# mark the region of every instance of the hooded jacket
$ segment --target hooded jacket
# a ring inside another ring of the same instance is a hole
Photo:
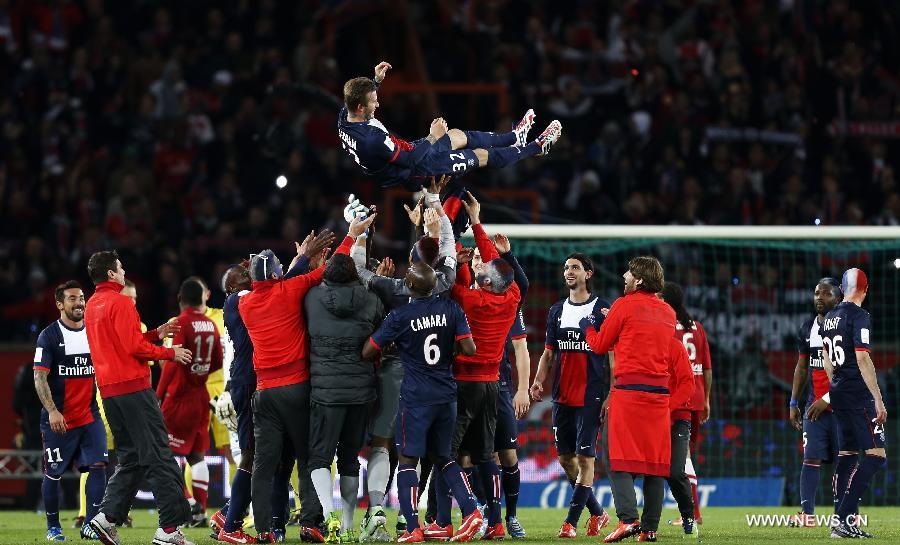
[[[309,352],[311,400],[322,405],[343,405],[368,403],[376,399],[376,376],[373,362],[363,360],[361,354],[363,345],[380,324],[384,316],[384,307],[379,298],[358,281],[342,284],[325,281],[309,290],[304,300],[304,308],[307,321],[310,346]]]

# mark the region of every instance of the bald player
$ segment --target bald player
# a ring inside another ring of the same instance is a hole
[[[403,281],[410,291],[410,303],[393,310],[363,348],[363,358],[372,359],[391,342],[396,343],[404,373],[401,389],[396,438],[399,461],[397,483],[400,508],[406,518],[407,530],[397,541],[401,543],[425,541],[417,510],[418,497],[416,491],[419,481],[416,471],[418,460],[427,456],[434,464],[463,511],[464,518],[452,541],[468,541],[480,527],[482,518],[460,467],[451,457],[451,440],[456,421],[457,387],[452,370],[454,352],[473,356],[477,350],[465,315],[459,304],[448,298],[432,295],[437,282],[434,270],[422,261],[412,264]],[[449,503],[449,496],[437,500]]]

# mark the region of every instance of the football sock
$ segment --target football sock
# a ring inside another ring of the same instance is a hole
[[[475,467],[462,468],[470,487],[479,505],[486,505],[485,493],[483,489],[479,474]]]
[[[183,475],[185,487],[184,492],[185,498],[189,499],[193,498],[191,491],[192,487],[192,478],[193,476],[190,464],[189,464],[183,459],[179,459],[179,463],[183,463]]]
[[[345,476],[341,475],[339,481],[342,500],[342,528],[346,530],[353,528],[353,522],[354,512],[356,507],[359,484],[359,479],[358,475],[354,476]]]
[[[591,488],[592,487],[576,484],[574,490],[571,501],[570,500],[569,510],[565,521],[575,527],[577,527],[581,514],[586,504]]]
[[[500,498],[501,494],[500,479],[500,469],[492,458],[491,460],[478,464],[478,472],[485,495],[486,504],[488,509],[488,522],[491,527],[500,523],[502,518]]]
[[[518,497],[520,489],[520,475],[518,463],[508,467],[503,467],[501,476],[506,505],[506,518],[515,517],[516,515]]]
[[[224,528],[226,532],[233,532],[241,527],[245,514],[250,504],[251,498],[251,472],[243,469],[239,468],[236,473],[232,483],[231,496],[228,506]]]
[[[488,149],[500,147],[508,147],[516,144],[516,136],[514,132],[501,133],[474,131],[463,131],[467,139],[466,149]]]
[[[456,499],[464,517],[467,516],[477,509],[474,496],[462,469],[457,462],[451,460],[444,463],[440,472],[435,474],[436,486],[446,487],[445,490],[452,493],[452,496]],[[436,489],[438,499],[441,495],[441,488]],[[448,520],[442,526],[449,524],[449,515]],[[449,514],[450,508],[445,511]]]
[[[886,458],[878,456],[867,455],[852,476],[838,511],[841,521],[846,521],[848,515],[857,513],[861,496],[867,491],[876,472],[886,465]]]
[[[192,483],[191,487],[193,496],[205,511],[207,504],[209,473],[208,467],[205,460],[192,465],[191,469],[192,479]]]
[[[834,469],[833,486],[834,500],[835,504],[834,511],[837,513],[846,491],[852,475],[857,470],[859,457],[858,454],[849,454],[847,455],[839,455]]]
[[[432,479],[435,483],[436,505],[435,521],[438,526],[445,527],[451,523],[451,514],[452,502],[451,487],[447,481],[451,478],[446,469]],[[468,491],[462,472],[460,471],[458,475],[459,479],[463,481],[463,488]]]
[[[85,487],[86,499],[85,503],[86,507],[86,521],[93,519],[99,511],[104,496],[106,480],[106,469],[104,465],[99,467],[90,467],[87,473],[87,478]]]
[[[434,465],[430,460],[422,459],[421,458],[419,468],[419,475],[418,492],[419,496],[416,501],[421,500],[421,496],[427,492],[427,487],[430,480],[433,479],[433,473]]]
[[[685,472],[691,485],[694,505],[694,518],[699,520],[701,516],[700,509],[698,491],[698,478],[689,454],[685,462]]]
[[[399,464],[397,470],[397,485],[400,509],[406,520],[407,526],[407,532],[411,533],[420,526],[419,523],[417,505],[417,496],[418,478],[415,465],[407,464]]]
[[[443,480],[443,478],[438,470],[433,470],[434,472],[432,477],[428,485],[427,496],[426,519],[433,520],[436,518],[436,483],[441,480]]]
[[[88,476],[87,472],[81,473],[79,481],[79,511],[77,516],[82,517],[86,517],[86,484]],[[90,520],[89,518],[85,518],[86,521]]]
[[[820,465],[804,462],[801,469],[800,480],[800,487],[801,509],[804,514],[814,514],[816,492],[818,485],[820,474]]]
[[[42,485],[42,493],[47,522],[48,529],[52,527],[61,527],[59,519],[59,478],[54,478],[44,475]]]
[[[371,450],[368,465],[368,489],[370,506],[382,506],[389,477],[390,471],[390,458],[388,450],[382,447],[376,447]]]
[[[299,479],[299,472],[297,464],[295,462],[293,471],[291,471],[289,481],[290,485],[294,491],[294,499],[295,507],[298,511],[301,506],[300,496],[299,492],[300,488]]]
[[[588,486],[588,496],[585,504],[592,516],[599,516],[603,514],[604,510],[595,497],[592,486]],[[568,477],[568,481],[574,492],[576,485],[576,480]]]
[[[333,502],[333,485],[331,471],[327,468],[319,468],[311,471],[311,478],[323,511],[323,516],[327,519],[334,509]]]
[[[506,167],[519,161],[536,155],[541,152],[541,146],[535,142],[532,142],[523,147],[514,146],[499,148],[492,148],[488,149],[488,155],[487,168],[497,169]]]

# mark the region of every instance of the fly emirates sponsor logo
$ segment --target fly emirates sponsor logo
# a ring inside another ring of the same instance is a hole
[[[82,356],[75,356],[71,364],[62,364],[58,365],[58,373],[60,376],[71,377],[86,377],[94,375],[94,368],[90,360],[90,358]]]
[[[585,352],[590,351],[588,344],[583,340],[581,338],[581,332],[576,330],[564,331],[568,336],[564,339],[558,339],[558,350],[563,351],[581,351]]]

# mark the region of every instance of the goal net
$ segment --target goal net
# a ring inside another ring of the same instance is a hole
[[[595,262],[594,292],[611,301],[621,295],[627,260],[638,255],[654,255],[664,264],[666,279],[683,285],[687,307],[708,331],[713,364],[712,417],[701,430],[702,442],[694,461],[702,479],[754,478],[783,486],[782,504],[799,505],[799,475],[802,459],[802,434],[793,429],[787,419],[793,371],[798,358],[797,337],[802,322],[814,314],[813,293],[817,281],[824,276],[840,277],[845,269],[858,266],[868,274],[870,290],[863,307],[871,313],[873,334],[872,355],[889,414],[886,430],[889,442],[900,435],[900,366],[900,321],[897,316],[900,294],[900,228],[862,227],[748,227],[487,225],[488,234],[506,233],[532,284],[524,307],[533,370],[542,350],[547,312],[552,303],[565,296],[561,266],[570,252],[579,251],[590,255]],[[521,428],[523,480],[540,481],[561,477],[553,448],[549,403],[537,404]],[[864,504],[900,504],[900,458],[890,455],[887,470],[879,473]],[[817,505],[826,506],[831,502],[831,467],[824,464]],[[604,464],[598,464],[600,478],[605,476]]]

